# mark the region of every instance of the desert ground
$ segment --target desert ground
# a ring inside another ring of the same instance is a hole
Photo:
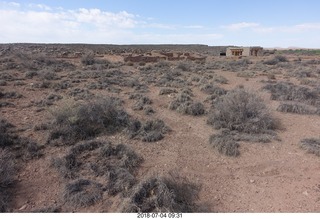
[[[266,51],[262,57],[219,57],[222,47],[210,47],[198,45],[128,46],[94,45],[3,44],[0,50],[0,212],[228,212],[320,212],[320,56],[317,51],[298,50],[284,51]]]

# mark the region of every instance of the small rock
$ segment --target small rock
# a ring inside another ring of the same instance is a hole
[[[307,191],[304,191],[303,194],[304,195],[308,196],[309,195]]]
[[[251,179],[250,182],[250,183],[254,183],[256,181]]]
[[[21,210],[19,211],[23,210],[27,208],[27,204],[24,205],[17,210]]]

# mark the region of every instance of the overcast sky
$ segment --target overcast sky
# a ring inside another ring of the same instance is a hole
[[[314,0],[192,0],[74,0],[28,0],[0,1],[0,43],[30,42],[35,43],[92,43],[115,44],[195,44],[252,46],[257,45],[267,47],[293,47],[320,48],[320,0]]]

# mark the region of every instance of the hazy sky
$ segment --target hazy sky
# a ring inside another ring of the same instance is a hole
[[[28,42],[41,43],[95,43],[118,44],[196,44],[219,45],[258,45],[266,47],[297,47],[320,48],[320,0],[191,0],[75,0],[28,0],[0,1],[0,43]]]

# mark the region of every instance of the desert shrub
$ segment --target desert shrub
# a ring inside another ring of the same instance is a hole
[[[61,95],[52,93],[50,94],[45,98],[37,101],[31,101],[31,103],[32,103],[36,106],[40,107],[44,107],[49,106],[54,104],[54,102],[61,100],[63,97]]]
[[[13,185],[15,178],[15,169],[12,155],[6,150],[0,149],[0,212],[7,212],[9,207],[10,197],[10,192],[9,188]]]
[[[172,101],[170,105],[171,107],[177,104],[178,106],[175,108],[177,112],[184,114],[196,116],[203,115],[205,112],[204,106],[202,103],[198,102],[194,103],[190,101],[186,102],[180,102]]]
[[[136,182],[136,180],[134,176],[132,175],[128,169],[119,167],[114,167],[113,169],[112,167],[108,173],[108,179],[107,190],[109,195],[115,195],[121,192],[123,194],[128,194],[129,191]]]
[[[7,84],[8,83],[4,80],[0,80],[0,86],[6,86]]]
[[[311,108],[309,105],[298,103],[279,103],[281,104],[277,107],[277,111],[288,113],[301,114],[313,114],[315,113],[315,109]]]
[[[300,69],[296,69],[292,74],[294,77],[301,78],[312,77],[313,75],[313,73],[311,69],[309,68],[298,68]]]
[[[176,89],[168,88],[161,88],[159,92],[159,95],[165,95],[173,93],[177,93]]]
[[[109,144],[108,142],[104,143],[105,142],[93,141],[85,141],[79,143],[75,145],[70,149],[69,153],[62,157],[58,158],[53,158],[51,162],[51,165],[58,170],[58,171],[63,178],[72,179],[76,177],[82,163],[78,157],[83,153],[95,150],[101,147],[105,144]]]
[[[38,75],[39,75],[41,79],[46,80],[55,80],[60,79],[57,74],[56,72],[48,70],[44,70],[38,73]]]
[[[144,141],[151,142],[159,141],[159,140],[163,139],[164,135],[165,132],[166,134],[167,128],[162,120],[149,120],[151,121],[147,121],[142,127],[142,131],[140,135],[142,136],[142,140]]]
[[[61,81],[54,83],[52,83],[52,88],[56,91],[64,89],[63,90],[73,87],[71,86],[73,86],[70,80],[61,80]]]
[[[77,207],[87,207],[93,205],[97,202],[102,199],[103,190],[101,184],[88,180],[84,179],[80,179],[73,182],[67,184],[64,190],[63,196],[65,201],[72,206]]]
[[[31,79],[36,76],[38,76],[38,73],[35,71],[27,71],[25,74],[25,78]]]
[[[113,145],[109,142],[101,141],[84,141],[78,143],[72,147],[66,155],[62,157],[52,159],[52,166],[55,167],[60,174],[63,178],[72,179],[76,178],[78,175],[87,176],[102,176],[107,175],[108,179],[116,180],[115,177],[118,173],[120,176],[125,176],[117,172],[117,168],[121,168],[127,170],[131,174],[140,165],[143,160],[132,148],[126,145],[121,144]],[[114,185],[109,180],[109,184],[116,187],[120,185]],[[126,182],[126,179],[120,179],[116,179],[120,181]],[[110,175],[112,171],[114,175]],[[87,163],[91,163],[88,166]],[[128,175],[128,179],[130,178]],[[115,190],[115,188],[111,188]]]
[[[249,133],[264,133],[269,130],[272,130],[276,128],[276,122],[271,116],[267,108],[262,99],[255,94],[245,90],[241,88],[236,88],[225,95],[221,97],[216,101],[213,111],[209,114],[208,123],[217,129],[224,128],[231,130],[235,130],[240,132]]]
[[[242,71],[238,73],[237,72],[237,77],[252,78],[256,76],[256,73],[251,71]]]
[[[84,65],[93,65],[95,62],[95,58],[93,53],[88,53],[84,55],[81,59],[81,63]]]
[[[143,108],[145,115],[150,115],[156,112],[154,110],[151,106],[148,105],[146,106],[143,107]]]
[[[288,62],[287,58],[286,57],[281,55],[278,55],[276,56],[272,59],[267,60],[263,62],[263,64],[270,65],[275,65],[279,63],[280,62]]]
[[[219,96],[223,95],[227,93],[227,91],[214,84],[206,84],[202,86],[201,85],[200,90],[207,94],[212,95],[219,95]]]
[[[220,153],[229,156],[233,156],[235,157],[239,155],[240,153],[238,147],[239,149],[239,144],[234,140],[232,136],[224,133],[220,134],[210,135],[209,142],[213,147],[215,149]]]
[[[300,141],[300,147],[305,150],[309,153],[316,154],[314,155],[320,156],[320,139],[316,138],[306,138],[308,139],[304,139]]]
[[[180,113],[184,114],[191,115],[195,116],[202,115],[205,113],[204,105],[202,103],[198,102],[193,102],[192,99],[192,91],[191,91],[187,89],[179,93],[176,97],[169,105],[169,109],[174,110]]]
[[[15,172],[14,164],[12,155],[10,154],[8,150],[2,149],[0,149],[0,188],[3,189],[8,187],[13,184],[14,180]]]
[[[291,83],[285,82],[280,82],[273,84],[268,84],[262,88],[271,92],[271,98],[272,100],[291,101],[295,101],[307,103],[313,105],[314,105],[318,104],[320,99],[319,97],[319,93],[310,89],[306,87],[298,86]]]
[[[0,108],[3,107],[13,107],[16,106],[12,103],[8,102],[2,102],[1,100],[0,104]]]
[[[24,97],[23,96],[15,91],[3,92],[0,91],[0,98],[16,99],[20,98]]]
[[[149,120],[142,124],[138,121],[132,121],[129,126],[127,130],[128,134],[129,134],[130,138],[137,138],[147,142],[154,142],[163,139],[165,134],[170,131],[170,128],[167,126],[165,124],[162,120],[158,119],[154,120]]]
[[[204,106],[203,104],[199,102],[195,102],[195,103],[191,101],[183,102],[177,102],[173,101],[170,106],[172,107],[173,106],[176,104],[177,104],[177,107],[174,109],[178,112],[184,114],[196,116],[203,115],[205,112]]]
[[[141,96],[138,98],[136,98],[136,101],[133,106],[133,110],[143,110],[143,109],[145,106],[146,105],[152,104],[152,100],[149,98],[145,96]]]
[[[183,93],[179,93],[174,100],[170,103],[169,108],[169,109],[173,110],[177,110],[178,107],[183,103],[187,102],[191,102],[192,99],[190,95]]]
[[[214,75],[213,80],[214,82],[222,84],[227,84],[228,82],[228,81],[224,76],[218,75]]]
[[[13,125],[9,123],[5,120],[0,118],[0,149],[5,147],[10,146],[15,142],[15,139],[18,138],[14,135],[13,134],[10,129],[13,128]]]
[[[112,144],[108,144],[101,147],[100,152],[100,159],[104,159],[106,163],[103,165],[109,168],[117,167],[124,168],[130,171],[130,172],[134,170],[140,165],[143,160],[142,157],[137,154],[132,148],[128,146],[123,144],[119,144],[115,146],[111,145]]]
[[[48,207],[37,209],[32,211],[31,213],[60,213],[61,211],[61,207],[59,206],[50,206],[52,207]]]
[[[80,165],[80,164],[77,160],[75,155],[73,154],[69,154],[61,158],[53,158],[51,162],[51,165],[58,170],[58,171],[62,177],[68,179],[72,179],[76,177],[78,169]]]
[[[69,96],[74,97],[75,100],[83,100],[92,99],[94,95],[95,94],[92,94],[89,90],[80,88],[76,87],[78,88],[75,88],[71,89],[68,93]]]
[[[194,184],[191,183],[185,178],[170,175],[172,176],[167,177],[163,177],[155,176],[147,178],[143,180],[133,188],[131,193],[129,197],[124,200],[120,206],[119,211],[124,212],[169,212],[195,212],[198,210],[198,206],[195,203],[198,197],[199,188]]]
[[[92,151],[103,146],[104,144],[103,142],[97,141],[84,141],[86,142],[81,142],[75,145],[70,149],[70,153],[74,155],[78,155],[86,151]],[[107,144],[109,144],[108,142]]]
[[[191,67],[191,63],[187,62],[179,62],[177,66],[177,68],[182,70],[183,71],[190,71]]]
[[[19,138],[17,142],[17,145],[15,145],[15,150],[19,150],[15,153],[17,157],[21,157],[23,160],[27,160],[38,159],[43,156],[43,151],[41,150],[45,147],[43,145],[39,145],[39,144],[27,138]]]
[[[52,113],[54,117],[53,128],[49,136],[49,140],[60,139],[64,142],[69,143],[73,143],[77,141],[91,138],[101,133],[113,133],[122,129],[127,126],[129,120],[129,116],[123,109],[120,104],[118,99],[110,98],[103,99],[97,99],[83,104],[72,106],[68,106],[60,109]]]

